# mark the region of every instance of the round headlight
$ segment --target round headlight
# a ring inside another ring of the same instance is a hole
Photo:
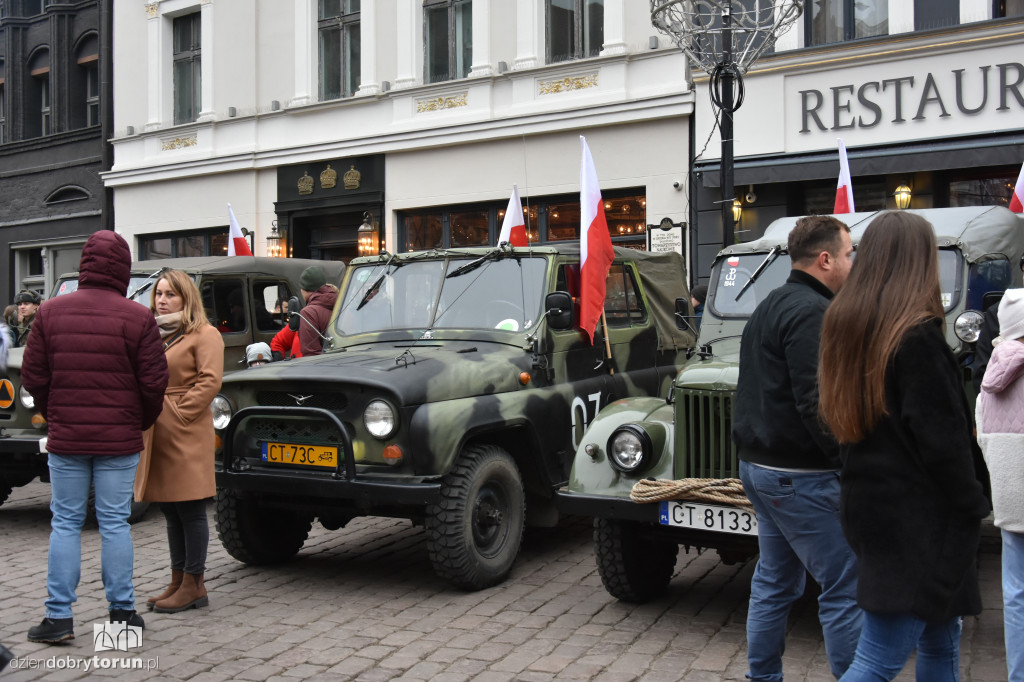
[[[388,438],[396,431],[397,421],[394,409],[385,400],[374,400],[369,403],[364,412],[363,417],[364,424],[368,432],[374,437],[382,440]]]
[[[651,461],[653,448],[651,438],[641,427],[634,424],[628,424],[615,430],[609,439],[608,446],[609,459],[614,468],[624,473],[634,473],[639,471]]]
[[[217,395],[213,400],[210,407],[213,417],[213,424],[216,430],[224,430],[228,425],[232,415],[232,408],[228,399],[221,395]]]
[[[19,388],[19,396],[21,403],[25,408],[30,409],[34,409],[34,398],[23,386]]]
[[[954,330],[957,337],[962,341],[972,343],[978,340],[983,323],[983,317],[981,313],[973,310],[969,310],[960,314],[957,318],[954,324]]]

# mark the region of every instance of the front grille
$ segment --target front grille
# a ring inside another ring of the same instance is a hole
[[[677,392],[676,403],[676,442],[677,464],[679,454],[685,454],[685,472],[676,471],[677,478],[739,478],[737,452],[731,436],[734,394],[730,392],[682,389]]]
[[[296,390],[291,392],[273,391],[260,391],[257,395],[258,405],[267,406],[294,407],[296,406],[322,408],[331,411],[341,411],[348,405],[345,394],[335,393],[311,393]],[[312,396],[300,404],[295,397]]]
[[[245,422],[245,432],[247,436],[258,441],[310,444],[336,444],[341,440],[337,430],[333,425],[325,421],[302,419],[286,419],[270,417],[252,417]]]

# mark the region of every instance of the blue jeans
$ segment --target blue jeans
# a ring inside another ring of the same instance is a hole
[[[839,477],[837,472],[813,473],[795,473],[778,471],[741,461],[740,472],[746,494],[753,504],[758,522],[758,540],[760,555],[752,578],[747,623],[749,679],[757,681],[778,682],[783,680],[782,656],[784,651],[788,617],[793,603],[803,595],[807,572],[820,586],[819,615],[832,674],[837,678],[843,674],[853,659],[860,631],[863,612],[856,603],[857,561],[843,534],[839,517]]]
[[[1024,682],[1024,534],[1002,530],[1002,583],[1004,607],[1004,623],[1005,643],[1009,682]]]
[[[916,679],[920,682],[940,682],[955,681],[959,679],[959,648],[962,624],[961,617],[944,623],[927,623],[910,614],[884,614],[865,612],[863,627],[854,660],[840,682],[871,682],[892,680],[900,673],[912,652],[917,648]]]
[[[80,579],[81,565],[81,532],[85,519],[90,485],[95,489],[95,508],[101,539],[102,578],[110,609],[134,610],[133,573],[133,547],[128,520],[130,514],[134,480],[139,457],[139,453],[123,456],[68,456],[50,453],[48,459],[51,483],[51,504],[52,518],[48,560],[46,616],[52,619],[72,617],[72,604],[77,600],[76,589]]]

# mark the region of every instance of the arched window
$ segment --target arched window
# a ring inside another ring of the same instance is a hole
[[[49,135],[51,131],[50,55],[49,49],[44,47],[36,50],[30,57],[28,61],[28,72],[25,84],[25,138],[31,138]]]
[[[81,37],[78,41],[74,52],[76,61],[77,77],[71,80],[71,128],[78,128],[100,125],[99,62],[99,44],[97,32],[90,32]]]
[[[88,191],[81,187],[73,185],[68,185],[59,188],[46,197],[44,203],[48,205],[88,199],[91,197]]]

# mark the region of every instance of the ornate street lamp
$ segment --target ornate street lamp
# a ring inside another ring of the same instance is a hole
[[[721,158],[721,209],[723,228],[723,247],[728,246],[733,236],[733,200],[735,196],[733,174],[733,113],[741,106],[744,96],[742,76],[756,59],[775,44],[778,37],[788,30],[802,12],[804,0],[650,0],[652,23],[659,30],[668,35],[693,63],[710,75],[709,88],[712,105],[717,109],[722,149]]]
[[[364,256],[375,255],[379,252],[378,235],[377,230],[373,223],[373,214],[367,211],[364,215],[363,223],[357,228],[358,256]]]
[[[271,232],[267,237],[267,255],[270,257],[283,257],[282,238],[278,230],[278,225],[275,219],[271,224],[272,227]]]
[[[901,184],[894,190],[894,198],[897,208],[903,210],[909,208],[911,201],[912,192],[910,187],[905,184]]]

